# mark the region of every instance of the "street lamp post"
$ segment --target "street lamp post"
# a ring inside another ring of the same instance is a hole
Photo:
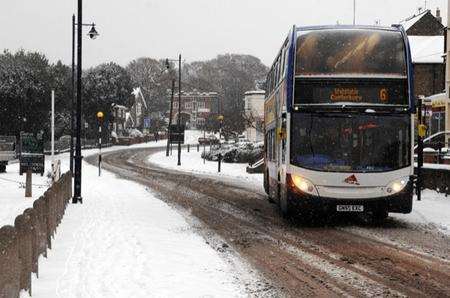
[[[175,86],[175,80],[173,77],[171,80],[171,97],[170,106],[169,121],[168,132],[167,141],[166,154],[167,158],[169,155],[169,150],[171,141],[170,140],[170,135],[172,123],[173,111],[174,92]]]
[[[179,75],[178,80],[179,80],[178,84],[179,88],[178,99],[178,124],[178,129],[182,128],[181,127],[181,89],[182,91],[181,84],[181,53],[179,56]],[[177,165],[180,166],[181,164],[181,139],[179,136],[178,141],[178,160]]]
[[[71,128],[70,151],[70,171],[73,176],[74,172],[74,167],[73,163],[74,159],[74,141],[73,143],[74,135],[74,128],[75,124],[74,123],[75,117],[74,113],[75,103],[75,26],[76,22],[75,18],[75,14],[73,14],[72,19],[72,78],[71,87],[72,85],[71,92]]]
[[[98,124],[98,146],[99,152],[98,161],[98,165],[99,177],[101,176],[102,160],[102,128],[104,116],[103,112],[99,111],[96,115],[97,116]]]
[[[82,30],[83,26],[92,26],[91,30],[89,31],[88,35],[91,39],[95,39],[98,35],[97,31],[95,29],[95,24],[82,24],[82,0],[78,0],[78,10],[77,31],[77,91],[76,114],[76,147],[74,159],[75,159],[74,190],[74,195],[72,199],[72,203],[82,203],[81,188],[82,155],[81,154],[81,119],[82,97],[82,78],[81,80],[82,72]]]
[[[177,60],[175,59],[166,59],[166,66],[168,70],[170,67],[169,61],[174,61],[178,61],[179,66],[178,69],[178,112],[177,123],[178,129],[180,129],[181,123],[181,54],[180,54]],[[170,128],[172,121],[173,106],[174,94],[174,88],[175,80],[176,79],[172,78],[172,92],[171,103],[169,119],[169,126],[168,133],[169,133],[167,146],[166,151],[166,156],[170,155],[169,154],[169,148],[170,138],[171,128]],[[181,164],[181,138],[179,138],[178,141],[178,160],[177,165],[180,166]]]

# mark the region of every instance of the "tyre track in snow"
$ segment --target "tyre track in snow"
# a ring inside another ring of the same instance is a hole
[[[294,222],[285,222],[279,215],[275,206],[268,203],[264,195],[248,190],[243,187],[192,174],[164,169],[145,163],[148,155],[162,149],[136,149],[104,154],[105,168],[122,176],[148,186],[159,193],[161,199],[182,210],[187,210],[206,225],[204,235],[211,231],[221,236],[228,243],[221,248],[227,250],[228,244],[277,286],[280,292],[290,296],[407,296],[450,297],[450,264],[440,258],[417,251],[423,244],[420,239],[411,239],[406,236],[422,235],[420,231],[415,230],[402,223],[397,224],[402,227],[394,230],[394,235],[410,240],[408,246],[396,245],[394,241],[383,241],[382,237],[371,237],[371,232],[360,232],[365,227],[341,227],[307,226]],[[448,251],[449,239],[444,237],[440,239],[433,239],[433,250],[440,252],[439,256],[444,256]],[[96,157],[89,157],[88,161],[94,162]],[[398,223],[389,223],[394,226]]]

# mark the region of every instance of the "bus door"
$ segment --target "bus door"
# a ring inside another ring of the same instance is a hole
[[[277,164],[278,172],[280,175],[281,182],[285,182],[284,181],[283,177],[285,173],[283,172],[285,167],[284,166],[286,163],[286,141],[287,137],[286,130],[286,124],[287,122],[285,113],[283,113],[281,120],[281,126],[278,130],[277,137]]]

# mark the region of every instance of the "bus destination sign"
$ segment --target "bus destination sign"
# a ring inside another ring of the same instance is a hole
[[[408,105],[407,89],[404,83],[397,84],[388,83],[386,84],[378,84],[332,83],[327,84],[319,83],[309,83],[297,83],[296,86],[295,104],[318,104],[349,103],[385,104],[386,105]]]

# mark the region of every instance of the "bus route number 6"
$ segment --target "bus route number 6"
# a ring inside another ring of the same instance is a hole
[[[379,98],[381,101],[381,102],[385,103],[387,102],[389,98],[388,91],[386,88],[382,88],[379,93]]]

